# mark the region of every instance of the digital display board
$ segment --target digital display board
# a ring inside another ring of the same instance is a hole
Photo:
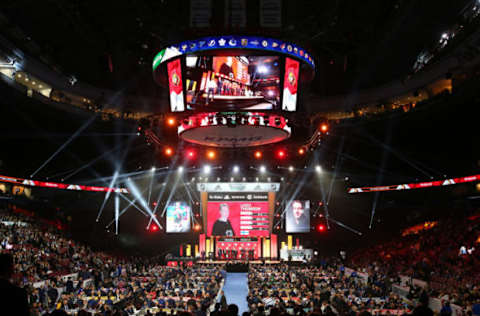
[[[183,112],[185,109],[183,89],[182,75],[181,70],[181,64],[179,58],[168,63],[167,67],[168,71],[169,89],[170,104],[170,108],[172,112]]]
[[[230,236],[234,237],[269,236],[270,232],[270,221],[268,193],[246,192],[222,192],[216,193],[208,192],[207,211],[207,236]]]
[[[280,79],[281,67],[278,56],[188,56],[186,60],[185,82],[187,110],[200,110],[204,111],[213,109],[222,110],[280,110]]]
[[[191,207],[186,202],[182,201],[176,201],[178,202],[173,202],[168,205],[166,209],[166,233],[176,233],[189,232],[191,228]]]
[[[306,233],[310,232],[310,201],[306,200],[294,200],[289,203],[286,209],[286,233]]]
[[[287,57],[285,60],[285,67],[284,84],[283,91],[282,110],[291,112],[296,110],[299,72],[299,62]]]

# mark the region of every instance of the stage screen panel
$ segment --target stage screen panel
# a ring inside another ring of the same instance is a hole
[[[280,64],[278,56],[200,56],[194,59],[189,55],[185,74],[187,95],[186,97],[187,109],[206,111],[211,109],[222,110],[280,110]]]
[[[296,111],[297,102],[297,98],[299,71],[299,62],[293,59],[287,57],[285,60],[285,70],[284,81],[282,106],[282,110],[287,111]]]
[[[306,233],[310,232],[310,201],[306,200],[294,200],[287,206],[286,213],[286,233]]]
[[[269,204],[268,193],[232,192],[221,192],[217,193],[208,193],[207,210],[207,236],[219,236],[248,237],[269,236],[270,232],[270,227]]]
[[[170,108],[172,112],[183,112],[185,109],[182,78],[181,68],[181,64],[180,59],[176,59],[170,62],[169,62],[167,66],[168,72],[170,100]]]
[[[178,233],[189,232],[191,228],[191,207],[186,202],[182,201],[178,201],[176,202],[172,202],[167,206],[166,211],[166,233]]]

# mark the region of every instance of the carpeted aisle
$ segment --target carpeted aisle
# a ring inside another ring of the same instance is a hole
[[[247,273],[227,273],[225,283],[223,288],[227,302],[227,304],[236,304],[239,308],[239,315],[248,310],[248,305],[246,300],[248,293],[248,278]]]

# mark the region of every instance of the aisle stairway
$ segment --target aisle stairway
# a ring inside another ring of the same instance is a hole
[[[239,315],[248,310],[248,305],[246,300],[248,293],[248,273],[227,273],[224,287],[224,291],[226,299],[228,304],[236,304],[239,309]]]

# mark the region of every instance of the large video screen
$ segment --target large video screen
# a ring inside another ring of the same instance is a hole
[[[176,233],[189,232],[191,228],[191,207],[186,202],[182,201],[173,202],[168,205],[166,209],[166,233]]]
[[[185,80],[187,109],[194,110],[207,110],[211,109],[222,110],[280,110],[280,78],[281,68],[278,56],[186,56]]]
[[[282,110],[287,111],[296,111],[297,103],[298,80],[299,76],[299,62],[287,57],[285,61],[285,69],[284,82],[283,93]]]
[[[185,110],[183,88],[181,68],[181,64],[179,58],[168,63],[167,67],[168,71],[169,85],[170,108],[172,112],[182,112]]]
[[[286,233],[306,233],[310,232],[310,201],[306,200],[294,200],[287,206],[286,213]]]
[[[268,193],[231,192],[222,192],[220,193],[208,193],[207,210],[207,236],[228,236],[239,237],[262,236],[269,236],[270,219],[269,214],[269,210]]]

